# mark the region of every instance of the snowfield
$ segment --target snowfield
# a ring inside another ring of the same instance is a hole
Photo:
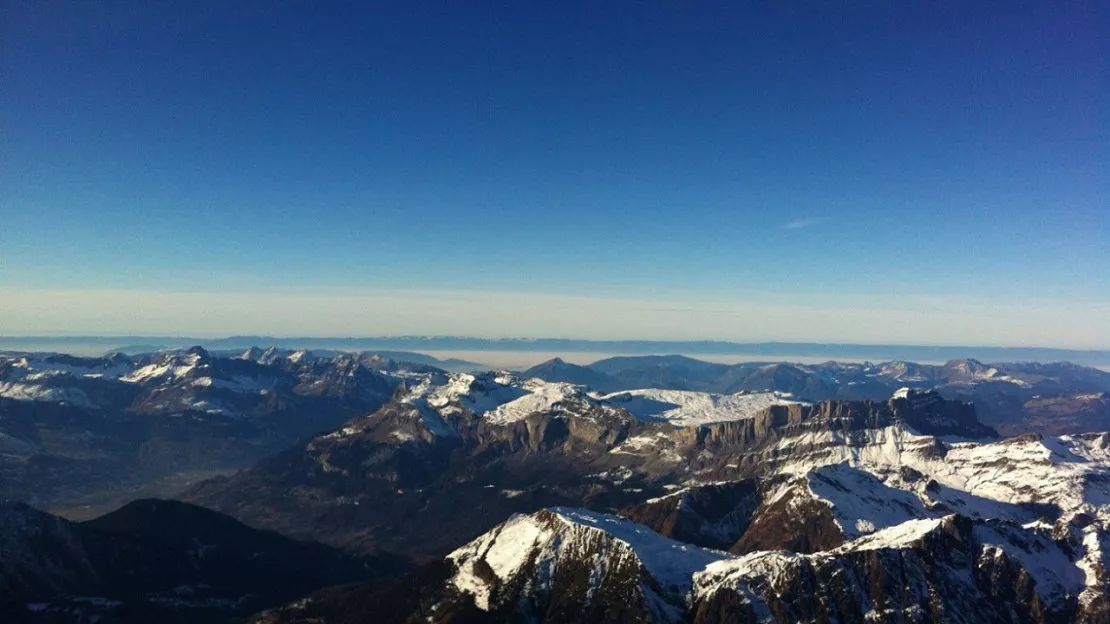
[[[718,394],[704,392],[645,389],[602,395],[590,392],[586,387],[562,382],[549,382],[536,378],[522,379],[509,372],[484,375],[453,373],[444,378],[426,374],[402,401],[435,413],[428,416],[434,421],[458,413],[464,409],[492,424],[506,425],[519,421],[534,413],[570,408],[580,414],[590,408],[598,407],[614,410],[623,410],[636,419],[648,422],[666,422],[677,427],[692,426],[750,418],[767,407],[797,403],[788,394],[771,392],[756,393]]]
[[[642,389],[609,394],[599,398],[606,404],[626,410],[638,419],[648,421],[665,421],[680,427],[693,426],[746,419],[773,405],[787,405],[798,402],[790,399],[790,395],[775,392],[723,394],[702,392],[656,389]]]

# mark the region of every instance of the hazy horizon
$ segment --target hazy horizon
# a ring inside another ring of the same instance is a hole
[[[753,294],[743,301],[718,297],[709,302],[689,299],[653,300],[608,297],[497,292],[321,290],[302,292],[193,293],[125,291],[21,291],[6,289],[0,293],[0,326],[4,333],[27,335],[222,336],[249,335],[294,336],[531,336],[593,340],[718,340],[740,342],[790,342],[921,345],[1041,346],[1074,349],[1097,349],[1110,347],[1110,303],[1081,306],[1075,301],[1035,300],[1031,302],[969,298],[956,300],[918,296],[882,298],[845,294],[806,297],[772,292]]]

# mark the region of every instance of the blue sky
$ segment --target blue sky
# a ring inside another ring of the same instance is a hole
[[[845,340],[944,343],[977,338],[990,343],[1110,347],[1110,248],[1110,11],[1104,2],[765,3],[563,2],[558,3],[56,2],[6,2],[0,97],[0,333],[199,332],[215,335],[265,326],[273,333],[448,333],[652,337]],[[374,314],[319,323],[289,308],[304,297],[328,300],[373,301]],[[649,322],[631,313],[618,327],[596,320],[616,298],[632,309],[730,309],[722,321],[691,313]],[[156,302],[160,293],[189,299],[177,308],[90,312],[91,303],[121,292]],[[198,312],[236,295],[264,298],[268,307],[228,318]],[[572,323],[538,303],[558,296],[591,313]],[[866,309],[894,305],[919,319],[908,325],[896,313],[873,320]],[[1008,322],[974,319],[985,307],[1010,315]],[[782,300],[811,316],[781,315]],[[474,296],[501,307],[467,307]],[[446,303],[424,311],[425,295]],[[955,309],[967,322],[944,321]]]

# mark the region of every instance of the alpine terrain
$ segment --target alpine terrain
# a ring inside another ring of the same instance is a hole
[[[4,503],[3,610],[17,621],[216,621],[253,612],[256,622],[503,621],[540,622],[1110,622],[1110,433],[1075,430],[1091,421],[1083,410],[1044,416],[1053,425],[1037,430],[1028,404],[1105,395],[1105,373],[1071,365],[949,363],[932,367],[907,363],[802,365],[778,363],[725,366],[676,357],[617,358],[584,368],[556,360],[522,373],[502,371],[459,373],[371,354],[322,354],[256,349],[224,356],[196,348],[160,354],[95,358],[24,354],[7,359],[2,412],[10,497],[33,503],[36,473],[74,489],[82,473],[91,476],[90,490],[136,465],[144,479],[214,465],[217,474],[171,492],[180,502],[142,499],[90,520],[74,523],[17,502]],[[152,460],[182,462],[153,471]],[[56,466],[49,474],[32,467],[35,461]]]

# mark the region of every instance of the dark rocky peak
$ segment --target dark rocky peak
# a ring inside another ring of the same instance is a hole
[[[758,480],[748,480],[692,486],[623,510],[621,515],[633,521],[647,526],[666,537],[708,548],[727,549],[737,542],[748,528],[753,514],[761,502],[761,490]]]
[[[836,384],[822,376],[789,363],[778,363],[757,367],[737,385],[730,387],[729,391],[743,390],[754,391],[774,391],[788,393],[799,399],[812,401],[827,399],[836,395]]]
[[[713,453],[745,451],[738,459],[742,463],[762,456],[745,454],[780,445],[775,453],[784,456],[809,449],[811,445],[803,440],[801,446],[780,447],[783,439],[820,431],[833,431],[837,437],[870,430],[902,425],[921,435],[991,438],[997,437],[996,431],[978,422],[974,406],[966,402],[946,400],[929,391],[918,399],[896,398],[889,401],[849,400],[831,400],[814,403],[799,403],[769,406],[746,419],[691,427],[675,431],[672,436],[680,445],[705,450]],[[751,465],[745,469],[758,469],[760,465]],[[721,475],[732,479],[736,475]],[[700,465],[700,460],[695,458],[694,463]]]
[[[560,358],[555,358],[539,364],[522,372],[520,377],[527,378],[538,378],[551,382],[562,382],[585,386],[601,392],[610,392],[622,389],[623,385],[609,375],[589,367],[572,364],[565,361]]]
[[[187,349],[185,352],[186,359],[192,358],[197,364],[210,362],[213,358],[206,349],[199,345],[195,345]]]
[[[372,579],[380,571],[384,559],[352,557],[319,544],[297,541],[272,532],[256,530],[215,512],[174,501],[141,500],[101,518],[74,524],[44,513],[19,509],[20,518],[33,518],[36,532],[11,546],[3,542],[16,534],[6,525],[0,539],[0,620],[7,622],[159,622],[163,621],[192,622],[220,621],[290,600],[325,585]],[[85,601],[72,596],[99,597]],[[6,515],[0,505],[0,518]]]
[[[68,524],[62,519],[37,509],[23,502],[8,500],[0,501],[0,544],[3,544],[5,539],[14,539],[19,534],[26,534],[32,532],[38,533],[52,525],[62,526]]]
[[[411,393],[412,389],[408,381],[401,381],[394,390],[389,400],[391,404],[400,401]]]
[[[907,361],[896,360],[879,364],[875,369],[878,374],[894,381],[915,384],[923,384],[930,383],[936,380],[940,369],[936,366],[919,364]]]
[[[33,599],[41,599],[59,592],[69,591],[84,583],[95,583],[97,575],[88,559],[88,555],[73,525],[59,517],[37,510],[25,504],[6,501],[0,503],[0,606],[12,595]]]
[[[236,357],[239,359],[253,361],[257,361],[263,353],[263,350],[255,346],[251,346],[238,356]]]
[[[989,373],[992,369],[978,360],[967,358],[969,359],[958,359],[950,360],[943,365],[941,369],[942,375],[949,382],[973,381],[987,377]]]
[[[919,433],[940,436],[955,436],[971,438],[998,438],[998,433],[994,429],[979,422],[974,404],[966,402],[944,399],[937,391],[929,390],[922,391],[905,388],[895,393],[887,403],[897,419]]]
[[[133,360],[125,354],[120,352],[112,352],[104,357],[105,362],[110,366],[118,365],[129,366],[133,364]]]
[[[213,539],[224,539],[236,533],[246,533],[255,531],[230,517],[198,506],[173,500],[159,499],[138,499],[130,502],[120,508],[99,517],[83,522],[82,526],[93,528],[100,532],[150,536],[171,537],[178,539],[196,538],[206,541]]]
[[[729,368],[727,365],[708,362],[680,355],[620,356],[600,360],[589,365],[591,369],[610,374],[616,374],[628,371],[644,370],[648,368],[695,372],[701,374],[720,374]]]

